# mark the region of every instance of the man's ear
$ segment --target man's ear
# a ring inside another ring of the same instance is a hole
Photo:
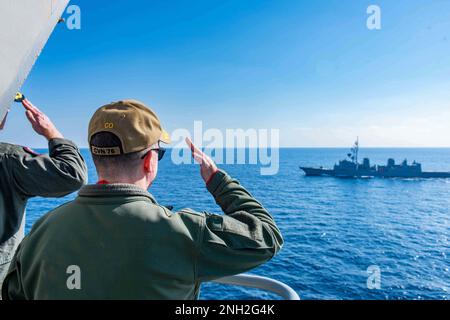
[[[148,152],[144,159],[144,170],[147,174],[148,173],[151,171],[151,166],[152,152],[150,152],[152,151]]]

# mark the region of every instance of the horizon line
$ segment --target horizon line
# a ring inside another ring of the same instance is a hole
[[[369,146],[367,147],[359,147],[359,149],[450,149],[450,146]],[[349,149],[352,147],[346,146],[288,146],[272,147],[264,147],[262,148],[275,149]],[[209,149],[256,149],[261,148],[258,146],[254,147],[250,147],[246,146],[247,147],[229,148],[206,148]],[[178,147],[165,146],[164,149],[187,149],[187,147],[180,148]],[[78,146],[79,149],[89,149],[89,146]],[[47,149],[47,147],[31,147],[34,149]]]

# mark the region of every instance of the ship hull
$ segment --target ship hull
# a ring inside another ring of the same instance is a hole
[[[301,170],[303,170],[306,176],[329,176],[333,175],[333,171],[335,170],[318,168],[306,167],[300,167]]]
[[[415,174],[408,174],[382,173],[375,171],[360,170],[350,171],[343,171],[339,170],[318,168],[308,167],[299,167],[305,174],[305,176],[328,176],[340,178],[364,178],[368,177],[389,178],[422,178],[426,179],[433,178],[450,178],[450,172],[422,172]]]
[[[450,172],[422,172],[422,178],[450,178]]]

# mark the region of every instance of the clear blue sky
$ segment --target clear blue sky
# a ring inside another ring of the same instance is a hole
[[[393,1],[337,0],[304,1],[298,0],[230,0],[162,1],[133,0],[96,1],[81,0],[70,2],[81,6],[82,30],[68,30],[63,24],[57,27],[21,91],[52,118],[65,136],[85,147],[88,120],[97,107],[105,103],[124,98],[135,98],[146,102],[156,110],[169,132],[177,128],[192,129],[194,120],[203,120],[205,128],[279,128],[282,146],[349,146],[358,134],[363,146],[450,146],[450,0],[397,0]],[[16,106],[9,118],[8,128],[1,135],[1,140],[37,147],[46,145],[44,140],[34,135],[20,108]],[[382,11],[382,30],[371,31],[366,28],[366,10],[369,4],[378,4]]]

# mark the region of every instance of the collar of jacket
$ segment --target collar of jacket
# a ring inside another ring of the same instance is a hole
[[[93,185],[86,185],[81,188],[79,192],[79,196],[86,197],[106,197],[129,196],[142,196],[150,199],[153,203],[157,203],[153,196],[147,191],[135,185],[131,184],[97,184]]]

